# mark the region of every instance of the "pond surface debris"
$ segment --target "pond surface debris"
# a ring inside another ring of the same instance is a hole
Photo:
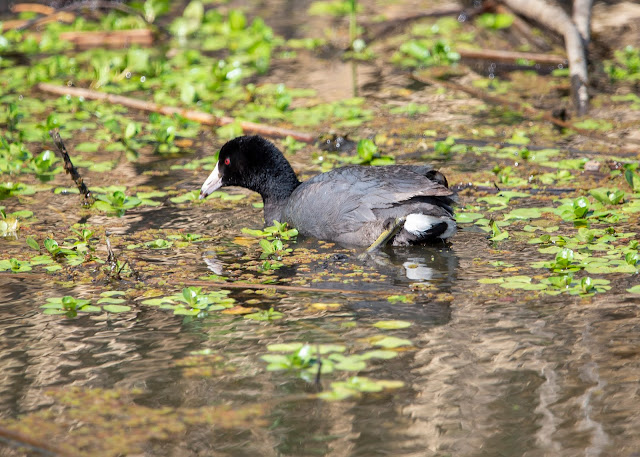
[[[431,1],[418,16],[412,2],[286,2],[148,0],[139,4],[55,10],[21,5],[3,15],[0,42],[0,342],[3,348],[0,399],[0,454],[7,456],[225,455],[564,456],[632,456],[640,449],[637,382],[640,375],[639,240],[640,43],[613,28],[637,17],[632,4],[620,15],[620,5],[598,5],[589,117],[570,118],[569,83],[560,45],[542,32],[523,37],[508,14],[459,9]],[[221,145],[251,128],[266,128],[302,180],[343,165],[430,164],[442,171],[458,194],[457,233],[448,244],[384,249],[380,254],[361,257],[362,250],[304,237],[286,223],[263,227],[261,197],[244,189],[227,188],[199,201],[199,186],[214,168]],[[48,86],[108,94],[171,110],[162,112],[47,91]],[[544,53],[545,63],[519,58],[513,63],[471,57],[488,49]],[[49,131],[57,132],[79,176],[69,177]],[[79,177],[94,198],[86,206],[75,184]],[[192,113],[206,113],[212,125],[197,123]]]

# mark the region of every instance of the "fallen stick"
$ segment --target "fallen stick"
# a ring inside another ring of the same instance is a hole
[[[61,138],[58,129],[49,130],[49,133],[56,147],[63,158],[64,168],[67,174],[70,174],[76,185],[79,191],[84,196],[84,205],[90,205],[92,197],[91,193],[85,184],[77,169],[73,164]]]
[[[35,3],[18,3],[20,4],[15,4],[11,6],[10,10],[14,13],[32,12],[45,15],[49,15],[55,12],[55,9],[49,6],[44,5]]]
[[[25,20],[19,19],[2,22],[2,30],[4,31],[16,29],[23,30],[29,28],[35,21],[40,25],[48,23],[60,21],[60,22],[71,23],[76,19],[74,14],[66,12],[57,12],[52,14],[32,20]]]
[[[234,118],[225,116],[218,117],[206,112],[161,105],[155,103],[123,96],[110,94],[87,89],[55,85],[47,83],[40,83],[36,86],[41,91],[65,96],[69,95],[88,99],[106,101],[113,104],[119,104],[131,108],[158,113],[169,116],[176,114],[183,117],[206,125],[221,126],[236,122],[238,122],[245,133],[253,133],[276,138],[283,138],[290,136],[299,141],[307,143],[314,143],[315,139],[312,135],[287,129],[281,128],[245,121],[238,121]]]
[[[59,39],[72,42],[75,46],[85,49],[95,47],[125,47],[134,44],[145,46],[150,46],[153,42],[153,38],[152,31],[148,29],[133,29],[129,30],[99,31],[77,31],[60,33]]]
[[[129,30],[99,31],[77,31],[63,32],[59,34],[59,40],[68,41],[78,48],[82,50],[98,47],[115,48],[122,48],[135,44],[143,46],[149,46],[153,44],[153,34],[151,30],[147,29],[133,29]],[[32,33],[27,36],[34,39],[39,42],[42,37],[42,33]],[[56,13],[59,14],[71,14],[69,13]]]
[[[538,63],[559,64],[567,65],[568,63],[567,59],[562,56],[550,54],[508,51],[488,49],[456,49],[460,56],[464,58],[480,59],[511,62],[521,59],[531,60]]]
[[[438,86],[439,85],[452,90],[461,91],[492,104],[508,107],[514,110],[525,114],[530,117],[539,117],[559,127],[572,130],[582,135],[601,141],[609,143],[616,141],[616,139],[593,131],[576,127],[572,123],[555,118],[551,114],[524,104],[524,103],[510,100],[505,98],[487,94],[482,91],[450,81],[437,80],[423,75],[410,74],[410,77],[416,81],[426,84]],[[640,144],[640,140],[630,138],[618,139],[627,143]]]

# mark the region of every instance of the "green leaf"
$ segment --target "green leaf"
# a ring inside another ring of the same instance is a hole
[[[303,343],[277,343],[275,344],[271,344],[267,346],[267,350],[275,352],[292,352],[300,350],[303,346]]]
[[[113,313],[117,313],[126,312],[131,310],[131,307],[126,305],[110,304],[106,305],[103,305],[102,308],[105,311]]]
[[[505,282],[504,278],[498,277],[496,278],[482,278],[478,279],[478,282],[482,284],[500,284]]]
[[[456,214],[456,222],[459,223],[470,223],[474,221],[483,217],[484,217],[484,215],[479,213],[469,212],[462,212],[464,213],[460,213]]]
[[[97,142],[82,142],[75,146],[74,149],[78,152],[96,152],[99,148],[101,143]],[[74,157],[74,165],[77,162]]]
[[[399,338],[391,336],[386,336],[376,340],[372,343],[376,346],[385,347],[383,348],[391,349],[404,346],[411,346],[414,344],[410,340],[406,339]]]
[[[626,289],[627,292],[635,294],[640,294],[640,284],[638,285],[637,285],[630,287],[632,288]]]
[[[478,24],[482,27],[496,30],[510,27],[514,21],[514,17],[509,14],[498,14],[486,13],[479,16],[476,20]]]
[[[39,251],[40,249],[40,247],[38,243],[34,238],[30,236],[31,237],[27,237],[26,242],[27,245],[33,249]]]
[[[399,329],[406,328],[412,325],[412,323],[407,321],[395,320],[386,320],[384,321],[379,321],[373,324],[373,326],[382,329]]]
[[[589,209],[589,200],[585,197],[580,197],[575,199],[573,203],[573,212],[577,218],[583,218],[588,213]]]
[[[334,367],[335,369],[343,371],[360,371],[364,370],[367,366],[366,362],[362,360],[359,356],[350,356],[346,357],[341,357],[340,360],[334,360],[337,362]]]
[[[102,311],[100,307],[98,306],[90,305],[87,305],[77,308],[78,311],[83,312],[90,312],[94,313],[100,312]]]
[[[60,248],[58,244],[55,240],[48,238],[44,240],[44,245],[48,252],[49,252],[54,255],[58,253],[60,250]]]
[[[539,208],[516,208],[504,216],[504,220],[523,220],[540,218],[542,215],[542,210]]]
[[[640,176],[632,170],[628,169],[626,169],[624,175],[627,182],[633,190],[635,192],[639,192],[640,190]]]
[[[140,129],[139,125],[137,123],[133,122],[129,122],[126,127],[125,129],[124,136],[127,140],[132,138],[139,133]]]
[[[400,354],[398,352],[390,350],[372,350],[364,353],[359,356],[361,360],[378,359],[384,359],[382,360],[391,359],[396,357]]]
[[[119,291],[115,290],[117,291],[106,291],[101,293],[100,296],[105,297],[109,297],[126,295],[124,291]]]
[[[370,139],[360,139],[357,145],[357,151],[358,155],[362,161],[366,163],[371,162],[378,149],[374,142]]]
[[[241,31],[246,27],[247,21],[246,17],[242,11],[238,10],[230,10],[228,19],[230,28],[234,31]]]

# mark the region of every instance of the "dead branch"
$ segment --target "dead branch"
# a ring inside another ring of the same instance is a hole
[[[99,31],[77,31],[63,32],[58,35],[61,40],[68,41],[81,50],[98,47],[115,48],[123,48],[135,44],[143,46],[149,46],[153,44],[153,32],[149,29],[131,29],[129,30]],[[43,34],[37,33],[32,33],[27,36],[40,42]]]
[[[79,48],[85,49],[95,47],[125,47],[134,44],[145,46],[150,46],[153,42],[153,35],[151,30],[147,29],[133,29],[129,30],[99,31],[82,31],[64,32],[59,35],[61,40],[69,41]]]
[[[520,52],[486,49],[456,49],[460,56],[464,58],[480,59],[487,60],[513,62],[522,59],[531,60],[538,63],[561,64],[567,64],[567,60],[565,57],[551,54]]]
[[[140,275],[133,267],[130,261],[126,258],[124,262],[120,262],[112,248],[109,237],[108,231],[105,236],[106,245],[107,249],[107,260],[106,262],[109,266],[109,277],[118,280],[122,280],[121,273],[124,269],[124,268],[128,266],[132,277],[139,281]]]
[[[626,143],[640,144],[640,140],[632,138],[613,138],[593,131],[580,128],[575,126],[571,123],[554,117],[551,114],[517,101],[513,101],[505,98],[487,94],[480,90],[453,82],[434,79],[423,75],[411,74],[410,77],[416,81],[429,85],[442,86],[449,89],[464,92],[474,97],[485,101],[492,104],[506,107],[532,118],[541,118],[561,128],[568,129],[587,137],[608,143],[619,141]]]
[[[55,12],[55,9],[49,6],[44,5],[35,3],[21,3],[12,5],[10,9],[12,13],[32,12],[45,15],[49,15]]]
[[[219,117],[201,111],[191,110],[168,106],[163,106],[155,103],[123,96],[94,91],[89,89],[67,87],[44,83],[40,83],[36,86],[40,91],[61,95],[69,95],[88,99],[105,101],[114,104],[120,104],[127,107],[152,112],[156,112],[164,115],[171,116],[176,114],[183,117],[206,125],[221,126],[232,123],[238,122],[245,133],[253,133],[276,138],[283,138],[290,136],[299,141],[307,143],[314,143],[315,139],[312,135],[292,130],[245,121],[237,121],[234,117],[223,116]]]
[[[543,0],[500,0],[514,11],[539,23],[544,25],[553,31],[563,36],[569,62],[572,94],[574,105],[578,115],[584,115],[588,111],[589,99],[587,88],[588,78],[586,59],[586,53],[583,40],[577,26],[561,7]],[[584,4],[591,3],[585,0]]]
[[[74,14],[60,11],[46,16],[31,20],[23,20],[19,19],[2,22],[2,30],[14,30],[12,29],[24,30],[30,27],[36,22],[40,25],[58,21],[67,23],[71,23],[76,19]]]
[[[64,168],[67,174],[70,174],[76,185],[79,191],[83,196],[84,200],[84,204],[89,205],[92,199],[91,193],[85,184],[77,169],[73,164],[61,138],[58,129],[49,130],[49,133],[64,162]]]

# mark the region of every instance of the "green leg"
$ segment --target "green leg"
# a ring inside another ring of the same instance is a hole
[[[391,227],[383,231],[377,239],[366,249],[365,253],[370,253],[379,249],[384,246],[393,239],[398,232],[403,229],[406,218],[402,217],[400,218],[396,218]]]

